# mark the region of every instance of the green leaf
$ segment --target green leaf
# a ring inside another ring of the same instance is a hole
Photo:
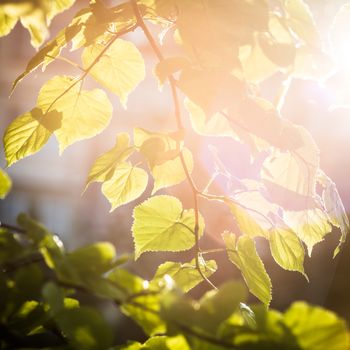
[[[141,168],[134,166],[128,162],[129,163],[123,163],[115,167],[114,174],[109,180],[104,182],[102,186],[102,192],[111,204],[111,211],[122,205],[126,204],[140,197],[145,190],[147,186],[148,182],[148,175],[146,171]]]
[[[55,283],[51,282],[47,282],[43,288],[42,293],[45,299],[49,305],[50,307],[50,312],[52,316],[56,315],[64,309],[64,295],[62,289],[58,287]]]
[[[78,308],[65,310],[56,316],[55,320],[60,328],[64,333],[74,348],[85,350],[107,350],[112,344],[113,336],[112,331],[107,323],[98,312],[91,308],[85,306]]]
[[[154,179],[154,186],[152,192],[152,194],[156,193],[158,190],[181,183],[182,181],[186,180],[187,176],[183,168],[182,162],[179,156],[175,158],[167,161],[161,164],[156,165],[151,169],[151,173]],[[192,173],[193,167],[193,159],[192,154],[186,147],[182,152],[185,163],[190,174]]]
[[[111,44],[106,46],[101,43],[96,43],[84,49],[82,56],[83,66],[99,83],[113,92],[118,96],[125,107],[128,96],[145,77],[145,68],[142,55],[133,43],[120,39],[114,41],[110,41]]]
[[[285,225],[285,227],[277,227],[270,232],[269,239],[271,252],[274,259],[281,267],[287,270],[292,271],[297,271],[303,274],[307,278],[304,272],[304,265],[303,267],[305,253],[304,248],[295,232]]]
[[[128,158],[133,152],[134,148],[129,145],[130,139],[128,133],[120,133],[117,137],[117,141],[115,146],[107,152],[98,157],[90,170],[88,177],[87,182],[85,189],[88,187],[91,182],[102,182],[110,180],[115,172],[117,166]]]
[[[196,264],[194,259],[188,263],[166,262],[160,265],[157,270],[150,284],[152,288],[152,286],[160,287],[164,282],[164,276],[170,276],[174,281],[176,286],[186,293],[197,285],[204,280],[203,278],[197,269]],[[217,263],[213,260],[205,261],[202,259],[200,259],[200,268],[202,272],[206,277],[210,277],[217,269]]]
[[[100,275],[111,269],[113,266],[113,262],[115,261],[116,255],[115,247],[111,243],[107,242],[99,242],[78,249],[68,254],[66,258],[68,263],[74,267],[81,275],[95,274]]]
[[[12,183],[11,179],[5,171],[0,168],[0,199],[4,199],[7,195],[11,189],[12,185]]]
[[[251,293],[255,295],[262,302],[268,306],[272,299],[271,292],[271,287],[272,289],[271,281],[266,271],[263,263],[256,251],[254,240],[246,235],[240,236],[236,244],[236,236],[227,232],[222,235],[226,245],[228,255],[230,260],[237,268],[241,270],[242,275]]]
[[[332,312],[319,307],[308,305],[302,302],[296,302],[288,309],[284,315],[284,322],[289,327],[293,334],[295,336],[300,347],[305,350],[326,350],[330,349],[335,350],[343,350],[348,349],[350,345],[346,322],[338,317]]]
[[[195,243],[194,227],[195,225],[195,214],[193,209],[188,210],[184,210],[180,201],[174,197],[163,195],[153,197],[147,200],[135,208],[133,213],[134,221],[132,228],[135,246],[135,259],[138,259],[142,253],[149,251],[182,251],[187,250],[193,247]],[[198,235],[202,236],[204,228],[204,219],[199,215],[199,228]]]
[[[233,314],[238,308],[241,302],[245,301],[247,292],[245,287],[241,283],[229,281],[219,287],[217,291],[212,290],[208,292],[200,299],[199,304],[200,306],[198,314],[198,323],[201,328],[211,333],[215,333],[221,323]]]
[[[38,99],[37,104],[45,113],[54,110],[62,114],[62,126],[54,132],[59,142],[60,150],[61,155],[65,148],[77,141],[92,137],[104,130],[110,121],[112,114],[112,106],[105,92],[99,89],[89,90],[81,90],[81,82],[72,77],[64,76],[56,76],[50,80],[41,88]]]
[[[21,159],[37,152],[46,144],[52,133],[60,127],[62,116],[61,112],[51,111],[47,113],[43,113],[39,108],[35,108],[30,112],[26,113],[17,117],[7,128],[4,135],[4,145],[7,164],[9,166]]]

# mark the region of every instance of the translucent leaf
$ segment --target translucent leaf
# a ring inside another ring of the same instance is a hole
[[[133,43],[120,39],[116,39],[109,47],[100,43],[96,43],[84,49],[82,56],[83,66],[84,68],[89,70],[90,74],[101,84],[117,95],[125,107],[128,96],[145,77],[145,68],[142,55]]]
[[[349,219],[347,215],[343,204],[335,184],[327,175],[320,171],[321,182],[324,187],[322,194],[322,196],[328,218],[331,223],[335,226],[340,228],[341,236],[339,244],[334,253],[334,256],[336,256],[340,250],[341,245],[345,242],[348,233],[350,229]]]
[[[310,9],[308,5],[302,0],[286,0],[284,3],[284,8],[287,13],[287,21],[288,25],[298,36],[303,41],[308,45],[313,48],[320,49],[321,45],[319,34],[317,29]]]
[[[272,289],[271,281],[266,271],[263,263],[256,251],[254,240],[245,235],[240,237],[236,244],[236,236],[227,232],[222,235],[226,245],[228,255],[230,260],[237,268],[241,270],[242,275],[251,293],[255,295],[262,302],[268,306],[272,299],[271,292],[271,287]]]
[[[115,146],[112,149],[98,157],[93,165],[90,170],[87,181],[86,189],[90,183],[95,181],[100,182],[109,181],[115,172],[116,168],[120,163],[124,161],[131,155],[134,150],[129,144],[130,139],[128,133],[120,133],[117,137],[117,141]]]
[[[31,38],[31,42],[32,46],[36,47],[40,46],[49,35],[46,18],[46,13],[43,9],[38,6],[33,8],[32,10],[25,14],[20,17],[21,24],[29,31]]]
[[[53,61],[60,53],[62,49],[66,46],[68,42],[74,38],[82,29],[83,25],[87,19],[91,16],[91,11],[84,9],[77,13],[77,14],[72,21],[69,26],[63,29],[59,32],[55,38],[50,41],[43,47],[31,58],[26,67],[25,71],[20,74],[13,83],[11,90],[11,95],[14,90],[19,82],[27,75],[40,66],[43,65],[43,71],[47,65]]]
[[[0,199],[4,199],[8,193],[11,189],[12,185],[12,182],[10,178],[6,172],[2,169],[0,167]]]
[[[230,208],[233,214],[241,232],[252,237],[260,236],[269,239],[269,233],[275,224],[273,218],[278,216],[279,207],[276,205],[270,202],[257,190],[252,190],[254,187],[249,187],[250,190],[237,193],[234,197],[234,201],[227,199],[225,202]]]
[[[138,259],[141,254],[147,251],[183,251],[192,248],[195,243],[194,229],[195,221],[195,217],[193,209],[189,210],[184,210],[180,201],[174,197],[162,195],[153,197],[147,200],[135,208],[133,213],[134,221],[132,228],[135,246],[135,259]],[[200,215],[199,222],[199,236],[203,235],[204,226],[204,222]]]
[[[104,130],[110,121],[112,114],[112,106],[105,92],[99,89],[89,90],[81,90],[81,86],[82,82],[77,82],[74,78],[66,76],[56,76],[50,80],[41,88],[37,102],[38,106],[42,108],[45,113],[54,110],[62,113],[62,124],[60,128],[55,131],[60,147],[60,154],[67,147],[77,141],[92,137]]]
[[[304,272],[304,265],[303,267],[305,253],[304,248],[299,239],[297,235],[291,229],[287,227],[279,227],[272,230],[269,235],[269,239],[271,252],[273,257],[278,264],[283,268],[287,270],[293,271],[297,271],[301,273],[306,276]]]
[[[186,293],[197,285],[203,281],[203,277],[202,277],[197,269],[196,265],[195,260],[190,261],[192,262],[182,264],[177,262],[166,262],[160,265],[157,270],[151,282],[151,287],[154,286],[158,287],[164,284],[164,276],[168,275],[172,278],[176,286]],[[201,270],[206,277],[210,277],[217,269],[217,263],[213,260],[205,261],[201,259],[200,262],[200,266]]]
[[[38,108],[34,108],[32,111],[17,117],[7,128],[4,135],[4,147],[8,167],[14,163],[23,158],[39,151],[47,142],[52,133],[60,127],[62,116],[60,112],[52,110],[48,113],[44,113]]]
[[[115,167],[114,174],[109,180],[104,182],[102,186],[102,192],[111,204],[111,212],[115,209],[120,206],[130,202],[140,197],[145,190],[147,186],[148,182],[148,175],[146,171],[129,163],[123,163]]]
[[[144,156],[147,160],[149,166],[152,170],[156,165],[160,165],[170,160],[174,160],[179,155],[179,151],[177,141],[179,142],[182,141],[183,137],[182,133],[166,133],[152,132],[144,129],[138,128],[134,128],[134,141],[135,145]]]
[[[346,322],[338,317],[332,312],[319,307],[308,305],[302,302],[296,302],[288,309],[284,315],[284,322],[296,338],[301,349],[310,350],[326,350],[330,349],[335,350],[341,350],[348,349],[350,344],[349,339],[349,335],[347,329]]]
[[[301,240],[306,244],[308,251],[309,256],[311,256],[312,250],[314,245],[324,240],[324,238],[332,229],[331,225],[329,224],[327,215],[322,209],[316,208],[309,209],[298,211],[285,211],[283,217],[288,226],[291,227]]]
[[[1,6],[0,8],[0,37],[8,35],[17,23],[18,19],[16,16],[10,16]]]
[[[281,152],[276,152],[272,155],[266,158],[263,164],[262,175],[262,179],[272,194],[279,191],[280,196],[290,206],[297,206],[307,208],[315,195],[316,177],[319,165],[319,150],[312,137],[307,130],[299,126],[294,126],[295,135],[300,137],[303,142],[298,141],[298,146],[291,151]],[[279,202],[278,198],[274,195],[273,200]],[[292,194],[298,202],[294,204]]]
[[[186,180],[187,176],[183,168],[181,160],[179,156],[175,158],[164,162],[164,163],[154,166],[151,170],[152,175],[154,179],[154,187],[152,191],[152,194],[156,193],[158,190],[181,183],[182,181]],[[193,167],[193,160],[192,153],[187,149],[183,149],[183,155],[185,163],[190,174],[192,173]]]

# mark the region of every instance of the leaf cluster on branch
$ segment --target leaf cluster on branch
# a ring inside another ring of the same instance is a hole
[[[16,301],[5,316],[1,330],[9,344],[21,344],[22,336],[7,328],[7,323],[35,312],[39,315],[38,328],[22,328],[29,338],[49,331],[54,341],[71,342],[77,348],[109,348],[113,338],[94,311],[78,305],[77,301],[65,297],[71,289],[82,290],[114,301],[150,335],[165,334],[151,339],[144,344],[130,344],[122,349],[218,349],[222,348],[245,349],[278,347],[288,349],[345,349],[344,324],[331,313],[299,303],[295,304],[284,314],[258,307],[253,311],[242,302],[245,294],[243,286],[230,283],[218,289],[209,278],[218,269],[215,260],[206,260],[200,241],[206,238],[206,218],[200,212],[200,200],[223,203],[229,209],[240,232],[216,232],[222,236],[221,247],[214,246],[211,252],[226,250],[228,258],[241,272],[249,291],[268,307],[272,297],[272,285],[255,245],[255,239],[260,236],[268,241],[273,259],[285,270],[299,272],[308,278],[304,270],[305,247],[310,257],[314,246],[337,226],[342,235],[333,256],[339,252],[349,230],[349,221],[334,182],[321,170],[319,150],[309,131],[283,117],[282,107],[292,79],[323,79],[335,69],[331,54],[321,39],[309,6],[302,0],[132,0],[108,7],[103,1],[93,1],[74,16],[71,22],[37,52],[14,82],[12,90],[31,72],[60,60],[72,65],[80,74],[76,76],[54,76],[42,86],[33,109],[15,118],[5,130],[4,149],[8,166],[39,151],[53,135],[57,138],[60,154],[75,142],[93,137],[106,129],[114,111],[107,93],[116,94],[126,109],[128,97],[146,77],[143,54],[126,35],[136,30],[141,32],[158,61],[153,70],[160,86],[169,85],[173,102],[173,130],[148,130],[145,125],[135,126],[132,137],[123,131],[116,136],[116,145],[97,158],[87,176],[86,188],[93,182],[100,182],[103,195],[110,201],[112,210],[137,199],[144,193],[151,178],[154,186],[149,198],[134,207],[132,231],[135,247],[135,261],[145,252],[194,250],[193,260],[184,264],[168,262],[160,266],[153,280],[148,284],[118,267],[113,246],[102,243],[69,253],[63,251],[55,236],[49,235],[43,227],[21,215],[20,224],[49,269],[54,270],[54,281],[43,285],[42,277],[35,266],[28,266],[39,279],[33,295],[42,295],[42,299]],[[229,138],[248,145],[252,159],[265,154],[257,179],[233,179],[225,164],[225,157],[212,152],[216,170],[201,189],[193,171],[198,161],[188,145],[187,138],[192,131],[206,140],[212,137]],[[19,19],[31,33],[33,46],[41,44],[46,36],[47,26],[53,16],[72,5],[74,1],[5,1],[0,7],[0,35],[7,35]],[[260,82],[278,72],[284,76],[280,92],[273,102],[262,97]],[[202,280],[214,289],[197,302],[178,295],[169,285],[168,277],[185,293]],[[157,192],[183,182],[187,182],[192,198],[192,208],[186,209],[178,198]],[[17,280],[5,251],[3,273],[12,275],[4,280],[3,287],[9,294],[16,293]],[[4,246],[11,245],[19,258],[22,253],[21,239],[5,228],[1,234]],[[322,332],[324,347],[318,347],[317,332],[306,327],[310,317],[316,317],[312,326],[328,329],[332,343],[327,343],[327,331]],[[223,175],[232,189],[230,194],[216,193],[213,185],[219,175]],[[5,196],[10,183],[5,173],[0,172],[0,196]],[[344,20],[345,5],[336,17],[333,27],[335,33]],[[81,62],[70,61],[68,49],[81,51]],[[170,42],[177,54],[168,55],[161,42]],[[88,76],[99,86],[91,90],[83,87]],[[191,129],[186,126],[184,108],[189,116]],[[160,32],[160,42],[154,34],[154,28]],[[91,322],[81,327],[83,318]]]

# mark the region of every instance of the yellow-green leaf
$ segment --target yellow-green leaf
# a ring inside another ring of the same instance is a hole
[[[8,167],[17,161],[23,158],[39,151],[47,142],[52,133],[58,128],[60,127],[62,115],[56,111],[51,111],[48,113],[43,113],[39,108],[34,108],[32,111],[17,117],[7,128],[4,135],[4,147]]]
[[[193,209],[188,210],[184,210],[180,201],[174,197],[164,195],[152,197],[135,208],[133,213],[134,221],[132,228],[135,246],[135,259],[139,258],[142,253],[149,251],[182,251],[187,250],[193,247],[195,243],[195,237],[194,233],[195,223],[195,214]],[[204,225],[203,218],[199,214],[199,236],[203,235]]]
[[[336,314],[320,307],[309,305],[303,302],[297,302],[292,304],[290,308],[285,313],[283,317],[283,321],[290,331],[292,336],[296,338],[297,342],[301,349],[310,350],[345,350],[349,348],[350,344],[350,340],[347,327],[345,320],[338,318]]]
[[[40,108],[45,112],[55,110],[62,113],[62,126],[54,132],[59,142],[60,150],[60,154],[67,147],[77,141],[92,137],[104,130],[110,121],[112,114],[112,106],[105,92],[99,89],[89,90],[81,90],[81,82],[71,77],[65,76],[56,76],[47,82],[40,91],[37,103]]]
[[[12,182],[11,179],[5,171],[0,168],[0,199],[4,199],[10,190],[12,186]]]
[[[87,181],[86,189],[91,182],[103,182],[111,179],[114,173],[116,168],[120,163],[124,161],[131,155],[134,150],[129,144],[130,139],[128,133],[120,133],[117,137],[117,141],[115,146],[107,152],[98,157],[90,170]]]
[[[331,225],[329,224],[327,214],[322,210],[318,208],[311,208],[306,210],[294,211],[284,211],[284,219],[288,226],[291,227],[301,240],[306,244],[308,251],[309,256],[311,256],[312,250],[314,245],[324,240],[324,238],[332,229]]]
[[[197,268],[195,260],[189,262],[184,264],[176,262],[166,262],[160,265],[157,270],[152,280],[150,286],[161,287],[164,283],[163,278],[167,275],[171,277],[175,283],[175,285],[186,293],[204,280]],[[210,277],[217,269],[217,263],[213,260],[205,261],[201,258],[199,261],[201,271],[206,277]]]
[[[245,235],[239,237],[239,238],[236,244],[236,236],[227,232],[224,232],[223,236],[226,246],[228,255],[230,260],[237,268],[241,270],[242,275],[251,293],[255,295],[262,302],[268,306],[272,298],[271,293],[272,286],[270,279],[266,271],[263,263],[256,250],[254,240]]]
[[[85,48],[82,55],[83,67],[89,70],[90,74],[102,85],[118,95],[123,105],[126,104],[128,96],[145,77],[145,67],[142,55],[133,43],[120,39],[116,39],[110,46],[100,43],[96,43]]]
[[[102,186],[102,192],[111,204],[111,211],[122,205],[130,202],[138,198],[145,190],[147,186],[148,180],[148,175],[146,171],[141,168],[133,166],[129,163],[124,163],[115,167],[114,174],[109,180],[104,182]]]
[[[32,46],[37,47],[41,45],[47,37],[48,37],[49,33],[47,25],[46,14],[45,10],[39,6],[35,6],[32,10],[25,14],[20,17],[21,24],[28,30],[31,36],[31,42]]]
[[[292,31],[299,36],[299,38],[312,48],[317,49],[321,49],[321,43],[319,34],[317,29],[311,12],[308,5],[302,0],[286,0],[284,6],[287,13],[287,22]]]
[[[156,193],[160,189],[175,185],[180,183],[186,179],[186,175],[181,161],[180,156],[176,157],[176,158],[166,161],[162,164],[156,165],[150,170],[154,179],[154,186],[152,194]],[[184,160],[188,170],[190,174],[193,169],[193,158],[191,153],[188,149],[184,149],[183,154]]]
[[[289,227],[285,226],[286,227],[277,227],[272,230],[269,235],[270,249],[273,257],[276,262],[283,268],[290,271],[297,271],[301,273],[306,276],[304,273],[304,265],[303,267],[305,253],[304,248],[300,241],[298,237]]]
[[[18,20],[18,17],[14,16],[10,16],[1,6],[0,9],[0,37],[5,36],[8,34],[9,34],[16,24]]]

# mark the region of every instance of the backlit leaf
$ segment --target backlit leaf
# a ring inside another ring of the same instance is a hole
[[[160,189],[175,185],[180,183],[186,179],[186,174],[183,168],[182,162],[179,156],[175,158],[164,162],[164,163],[154,166],[151,170],[152,175],[154,179],[154,186],[152,194],[156,193]],[[183,151],[183,155],[185,163],[190,174],[192,173],[193,167],[193,158],[191,153],[186,147]]]
[[[334,257],[339,253],[340,247],[345,241],[348,233],[350,229],[349,219],[347,215],[343,204],[335,184],[327,175],[320,171],[321,182],[324,187],[322,194],[322,196],[328,218],[331,223],[335,226],[340,228],[341,236],[339,244],[334,253]]]
[[[39,108],[34,108],[33,110],[16,118],[7,128],[4,135],[4,145],[7,164],[9,166],[21,159],[37,152],[46,144],[52,133],[60,127],[62,117],[61,113],[53,110],[48,113],[43,113]]]
[[[108,46],[98,43],[85,48],[82,55],[83,67],[89,70],[89,73],[102,85],[118,95],[123,105],[125,106],[127,101],[128,96],[145,77],[145,68],[142,55],[133,43],[121,39],[117,39]]]
[[[105,92],[99,89],[89,90],[81,90],[81,82],[71,77],[65,76],[56,76],[50,80],[41,88],[38,99],[37,104],[46,113],[53,110],[60,112],[62,115],[62,124],[60,128],[55,131],[60,147],[60,154],[67,147],[77,141],[92,137],[104,130],[110,121],[112,113],[112,106]]]
[[[197,285],[203,281],[203,277],[202,277],[197,269],[196,264],[194,259],[190,262],[182,264],[177,262],[166,262],[160,265],[157,270],[156,273],[151,282],[151,286],[161,286],[162,282],[164,284],[163,278],[166,275],[170,276],[174,281],[176,286],[182,290],[186,293]],[[213,260],[205,261],[202,259],[200,259],[200,266],[201,270],[206,277],[210,277],[217,269],[217,263]]]
[[[312,250],[314,245],[324,240],[324,238],[332,229],[331,225],[329,224],[327,215],[322,209],[316,208],[311,208],[306,210],[294,211],[285,211],[283,217],[288,226],[291,227],[301,240],[306,244],[308,251],[309,256],[311,256]]]
[[[11,95],[14,90],[19,82],[27,75],[33,71],[40,66],[43,65],[43,70],[59,55],[61,51],[67,44],[71,40],[81,31],[84,24],[87,19],[91,16],[91,11],[84,9],[79,11],[70,24],[70,25],[60,31],[55,38],[50,41],[45,45],[31,58],[26,67],[25,71],[20,74],[13,83],[11,90]]]
[[[236,244],[236,236],[225,231],[223,238],[225,242],[228,255],[230,260],[237,268],[241,270],[242,275],[250,291],[254,295],[265,304],[269,305],[272,297],[271,292],[272,285],[263,263],[256,251],[254,240],[246,235],[240,236]]]
[[[293,271],[297,271],[304,274],[304,265],[303,267],[305,253],[304,248],[301,243],[297,235],[291,229],[287,227],[277,227],[270,232],[269,237],[270,247],[272,255],[276,262],[283,268],[287,270]]]
[[[290,151],[281,152],[277,152],[266,158],[263,164],[262,175],[262,179],[272,194],[280,189],[279,197],[283,197],[282,199],[275,196],[271,198],[277,202],[288,199],[289,203],[287,203],[290,207],[294,205],[306,208],[310,205],[311,199],[315,194],[316,176],[319,165],[319,150],[312,137],[307,130],[299,126],[294,126],[295,132],[295,136],[299,136],[302,141],[298,141],[297,147]],[[296,202],[294,204],[292,194],[295,198]]]
[[[5,36],[10,33],[11,29],[12,30],[16,24],[18,20],[18,17],[14,16],[10,16],[1,6],[0,8],[0,37]]]
[[[120,133],[117,137],[117,141],[115,146],[112,149],[98,157],[93,165],[90,170],[87,181],[86,189],[90,183],[95,181],[98,182],[103,182],[111,179],[111,178],[115,172],[116,167],[122,162],[126,160],[130,156],[135,149],[129,145],[130,139],[128,133]]]
[[[326,350],[330,349],[335,350],[343,350],[348,349],[350,344],[349,337],[345,321],[339,318],[332,312],[316,306],[312,306],[302,302],[295,302],[286,312],[283,317],[285,323],[292,333],[297,339],[298,345],[304,350]]]
[[[104,182],[102,186],[102,192],[111,204],[111,211],[122,205],[130,202],[138,198],[145,190],[147,186],[148,182],[148,175],[146,171],[141,168],[134,166],[129,163],[123,163],[115,167],[113,176],[109,180]]]
[[[184,210],[180,201],[174,197],[164,195],[152,197],[135,208],[133,213],[134,221],[132,229],[135,245],[135,259],[139,258],[141,254],[147,251],[183,251],[192,248],[195,243],[194,227],[195,225],[195,217],[193,209],[188,210]],[[199,236],[203,235],[204,226],[204,222],[201,216],[199,218]]]
[[[12,182],[10,178],[6,172],[2,169],[0,167],[0,199],[4,199],[10,190],[12,186]]]

